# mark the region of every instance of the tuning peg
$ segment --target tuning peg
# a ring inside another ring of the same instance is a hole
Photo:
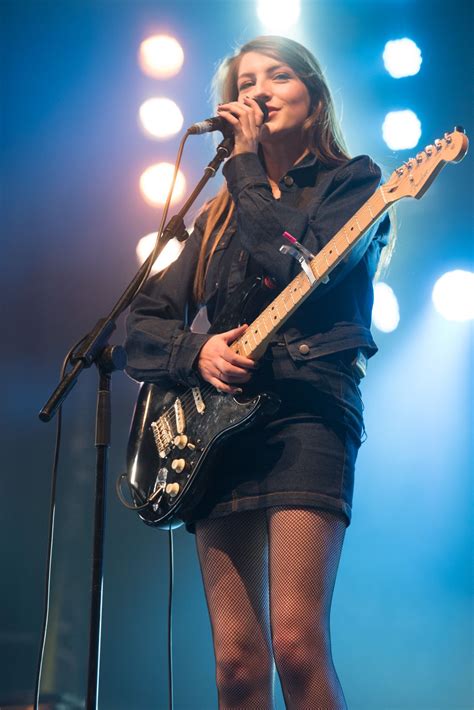
[[[430,144],[425,147],[425,153],[429,156],[431,156],[433,153],[433,145]]]
[[[437,139],[435,139],[434,144],[436,148],[437,151],[440,151],[442,148],[442,144],[441,140]]]
[[[403,176],[404,172],[403,168],[401,166],[394,171],[396,172],[398,176]]]
[[[455,126],[454,129],[454,131],[459,132],[464,134],[466,133],[465,129],[461,126]]]
[[[424,159],[424,156],[422,152],[421,152],[417,154],[415,160],[416,158],[417,163],[422,163]]]

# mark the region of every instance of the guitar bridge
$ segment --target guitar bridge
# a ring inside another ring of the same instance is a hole
[[[154,439],[160,458],[165,458],[170,451],[171,443],[173,439],[170,425],[163,415],[156,421],[150,423]]]

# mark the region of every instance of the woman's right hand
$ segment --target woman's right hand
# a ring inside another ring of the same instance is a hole
[[[237,328],[212,336],[201,349],[198,356],[197,367],[201,377],[222,392],[233,394],[239,393],[241,389],[238,385],[248,382],[257,366],[255,361],[236,353],[228,346],[242,335],[249,326],[245,324]]]

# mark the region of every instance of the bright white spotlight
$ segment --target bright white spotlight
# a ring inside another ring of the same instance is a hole
[[[406,38],[396,40],[388,41],[385,46],[383,54],[383,59],[385,67],[389,74],[394,78],[400,78],[417,74],[420,69],[422,61],[421,51],[413,40]]]
[[[140,178],[140,189],[145,200],[150,204],[154,206],[160,206],[165,204],[171,184],[174,168],[172,164],[163,162],[151,166],[143,172]],[[171,201],[171,204],[178,202],[183,196],[185,188],[185,177],[179,170],[177,177]]]
[[[184,246],[184,242],[180,242],[175,239],[171,239],[166,245],[153,265],[151,273],[156,273],[164,269],[177,259]],[[138,261],[141,266],[151,252],[156,242],[157,232],[148,234],[140,239],[136,248],[136,253]]]
[[[182,48],[178,41],[174,38],[166,35],[154,35],[143,41],[140,46],[139,51],[139,63],[142,70],[148,75],[154,78],[166,79],[176,75],[180,70],[183,64],[184,58],[184,53]]]
[[[386,333],[394,331],[399,325],[400,317],[398,301],[391,287],[387,284],[383,282],[379,282],[375,284],[374,293],[374,304],[372,312],[372,320],[377,329]]]
[[[298,21],[300,14],[300,0],[259,0],[257,7],[257,14],[260,20],[265,26],[267,30],[277,32],[286,31]]]
[[[151,98],[144,102],[139,109],[139,116],[141,125],[144,131],[152,137],[160,139],[167,138],[174,135],[180,131],[183,125],[183,116],[179,108],[175,102],[170,99],[164,98]]]
[[[411,149],[417,145],[420,139],[422,131],[420,121],[414,112],[410,110],[389,112],[386,116],[382,128],[383,138],[390,149],[395,150]]]
[[[457,269],[446,273],[437,280],[432,292],[432,299],[436,309],[445,319],[453,321],[464,321],[474,319],[474,272]]]

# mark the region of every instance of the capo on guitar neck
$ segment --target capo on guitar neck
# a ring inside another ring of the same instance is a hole
[[[311,287],[316,283],[316,279],[311,268],[311,261],[315,258],[313,254],[297,241],[295,237],[286,231],[281,235],[290,242],[291,246],[285,245],[280,246],[279,251],[284,254],[288,254],[297,260],[309,280]],[[330,279],[327,277],[322,279],[322,283],[327,283]]]

